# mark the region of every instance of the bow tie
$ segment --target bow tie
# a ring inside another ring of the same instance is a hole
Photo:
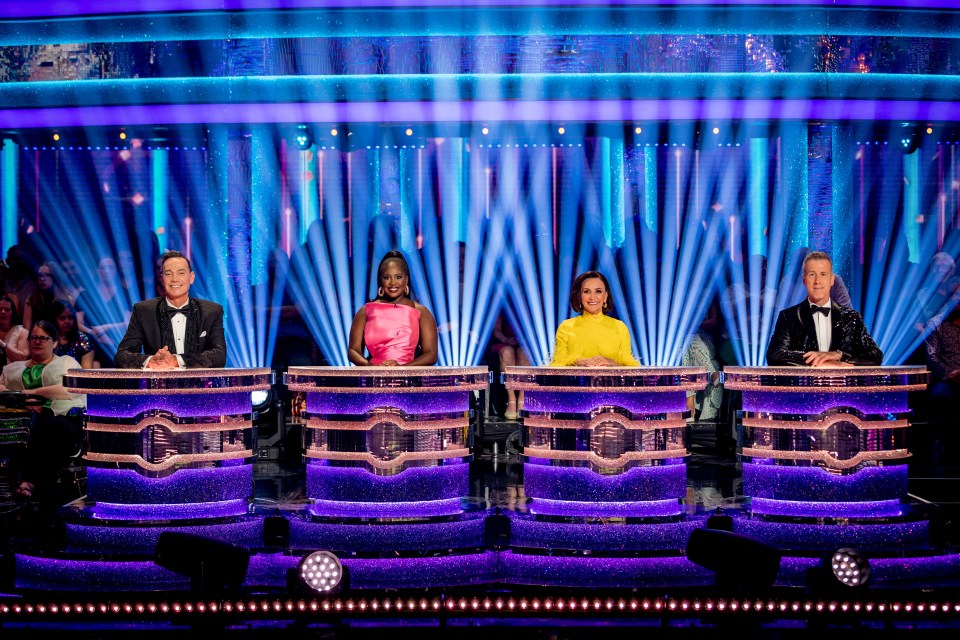
[[[810,306],[812,313],[816,314],[817,312],[821,313],[825,316],[829,316],[830,311],[830,307],[822,307],[815,305],[811,304]]]

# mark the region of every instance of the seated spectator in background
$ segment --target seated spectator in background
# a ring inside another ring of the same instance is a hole
[[[0,298],[0,348],[2,352],[3,362],[6,363],[24,360],[28,358],[27,339],[28,333],[21,323],[18,311],[12,299],[5,295]]]
[[[18,245],[13,245],[7,249],[6,266],[3,279],[3,293],[11,300],[17,312],[18,317],[22,318],[27,300],[33,293],[35,289],[35,284],[32,278],[32,272],[22,248]]]
[[[921,310],[919,321],[922,330],[934,316],[946,314],[948,310],[944,308],[947,304],[953,292],[950,290],[949,283],[955,271],[955,261],[947,252],[939,252],[932,257],[931,268],[932,283],[920,289],[918,293],[918,300]]]
[[[682,356],[681,365],[685,367],[699,367],[707,370],[708,378],[707,386],[703,391],[687,391],[687,406],[691,413],[691,420],[709,422],[717,419],[722,402],[723,389],[720,383],[720,365],[717,359],[712,339],[708,332],[701,329],[692,335],[688,345]]]
[[[960,397],[960,307],[956,306],[945,315],[935,316],[927,326],[932,329],[925,339],[926,361],[931,374],[930,393],[933,411],[940,424],[946,424],[944,420],[958,415],[957,401]],[[955,296],[960,295],[960,278],[950,278],[948,289]],[[953,298],[956,305],[957,298]]]
[[[0,374],[0,390],[22,391],[29,394],[43,396],[46,400],[37,410],[22,467],[21,482],[16,492],[23,498],[50,498],[60,468],[70,456],[77,454],[81,447],[83,411],[85,407],[85,395],[70,394],[63,386],[63,377],[68,370],[79,368],[79,363],[70,356],[56,356],[53,351],[58,338],[57,329],[48,321],[37,321],[29,334],[29,359],[6,364]]]
[[[60,284],[63,279],[60,275],[58,264],[51,262],[45,262],[38,267],[36,274],[37,287],[28,299],[23,316],[23,323],[25,327],[32,326],[35,321],[40,320],[53,321],[55,316],[51,310],[51,306],[55,300],[69,300],[68,293]]]
[[[411,296],[409,269],[403,254],[397,251],[388,251],[379,263],[377,280],[379,284],[376,298],[359,309],[355,315],[350,329],[348,357],[353,364],[360,366],[427,366],[436,364],[438,356],[438,330],[436,320],[425,306],[413,300]]]
[[[820,367],[880,366],[883,354],[869,334],[858,312],[832,303],[830,292],[835,280],[829,255],[821,252],[810,252],[804,260],[803,278],[808,300],[780,311],[767,351],[767,363],[771,366],[791,365]]]
[[[102,257],[97,265],[98,283],[94,289],[81,291],[75,302],[80,330],[86,333],[104,349],[108,350],[116,344],[116,338],[111,336],[126,326],[127,320],[123,319],[123,310],[127,305],[123,295],[115,261],[110,257]]]
[[[54,315],[53,322],[58,331],[58,342],[54,349],[54,353],[59,356],[70,356],[79,362],[82,368],[87,369],[94,368],[95,364],[93,344],[88,335],[79,331],[74,308],[65,300],[55,300],[50,309]]]
[[[588,271],[577,276],[570,290],[570,307],[581,315],[566,320],[557,328],[554,355],[551,366],[605,367],[622,366],[638,367],[640,363],[633,355],[629,333],[625,323],[604,314],[613,309],[614,303],[609,291],[609,283],[604,275],[596,271]]]
[[[55,271],[55,277],[58,281],[58,284],[63,288],[66,295],[63,299],[67,300],[75,305],[79,295],[84,289],[80,284],[81,276],[79,269],[75,261],[67,259],[59,263],[59,269]]]
[[[520,344],[515,332],[509,323],[504,321],[502,312],[497,318],[493,329],[489,348],[498,355],[500,371],[504,372],[506,367],[518,366],[529,366],[530,362],[525,351]],[[512,389],[506,389],[507,403],[503,418],[509,420],[516,420],[519,416],[518,411],[523,408],[523,392]]]
[[[223,368],[226,363],[226,348],[223,325],[223,307],[213,302],[189,297],[189,289],[196,278],[190,263],[179,250],[164,253],[162,277],[166,295],[135,303],[126,333],[120,343],[115,358],[117,367],[131,369],[138,368],[164,370],[183,368]]]

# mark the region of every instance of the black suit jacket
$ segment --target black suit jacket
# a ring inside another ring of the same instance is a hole
[[[793,365],[807,366],[802,355],[807,352],[820,350],[809,300],[780,311],[767,351],[767,364],[771,366]],[[883,353],[869,334],[859,313],[832,302],[830,316],[832,331],[830,351],[839,350],[844,354],[842,360],[856,365],[871,366],[878,366],[882,363]]]
[[[131,369],[142,368],[146,359],[163,347],[158,319],[158,307],[161,297],[135,303],[126,333],[119,345],[115,360],[117,367]],[[223,368],[226,363],[226,347],[223,326],[223,309],[221,305],[210,301],[193,298],[199,304],[199,353],[180,354],[187,368]]]

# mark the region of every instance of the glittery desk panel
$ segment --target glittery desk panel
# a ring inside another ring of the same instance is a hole
[[[167,395],[145,395],[87,394],[87,415],[93,417],[134,419],[141,414],[154,411],[165,412],[182,417],[214,417],[245,414],[250,414],[252,407],[250,392],[213,391],[203,394],[191,394],[179,395],[173,392]]]
[[[768,367],[764,368],[728,367],[724,371],[726,389],[742,391],[742,410],[740,414],[745,495],[791,501],[871,501],[901,498],[906,495],[906,430],[909,425],[909,392],[925,388],[930,373],[923,367],[866,367],[840,368]],[[823,474],[804,472],[802,468],[820,468],[830,471]],[[791,471],[772,471],[771,466],[781,466]],[[875,471],[902,467],[902,471]]]
[[[15,558],[16,584],[17,588],[64,591],[102,591],[107,592],[184,590],[190,588],[190,579],[161,567],[151,560],[129,561],[103,561],[42,557],[17,554]]]
[[[285,377],[289,389],[306,393],[303,456],[308,466],[308,497],[321,500],[371,501],[401,501],[436,500],[450,497],[448,493],[428,495],[424,489],[409,488],[421,498],[411,498],[396,489],[405,489],[406,482],[386,482],[385,478],[418,469],[464,465],[472,455],[469,441],[470,391],[487,388],[489,373],[485,367],[296,367],[289,369]],[[340,469],[353,467],[367,474],[356,477],[353,482],[363,492],[351,495],[344,492],[343,476],[319,470],[327,466]],[[321,485],[333,481],[339,486],[325,487]],[[437,490],[447,489],[430,483]]]
[[[165,371],[101,369],[97,370],[72,370],[63,381],[67,388],[87,395],[86,425],[89,499],[118,505],[212,503],[249,498],[252,493],[252,466],[255,435],[253,426],[251,392],[270,390],[275,374],[269,369],[193,369]],[[241,495],[237,495],[238,467],[249,467],[242,477],[247,483]],[[116,472],[131,471],[143,477],[135,481],[128,475]],[[199,481],[211,483],[205,487],[190,484]],[[206,473],[181,473],[203,469]]]
[[[840,475],[819,467],[791,467],[751,462],[742,465],[744,495],[775,500],[817,502],[856,502],[901,499],[907,493],[908,468],[906,464],[877,467],[866,467],[854,474]]]
[[[531,498],[557,502],[623,504],[625,509],[637,509],[641,502],[679,499],[684,495],[686,480],[686,391],[704,388],[707,380],[705,370],[696,368],[652,368],[508,367],[502,377],[507,388],[525,391],[522,428],[525,492]]]
[[[541,464],[526,463],[523,468],[524,490],[528,497],[559,501],[613,503],[635,503],[647,501],[676,500],[682,499],[686,493],[686,467],[682,464],[642,467],[636,467],[615,475],[603,475],[585,467],[555,467]]]
[[[773,521],[751,518],[740,518],[735,521],[735,531],[761,540],[786,552],[812,552],[833,551],[844,546],[866,551],[898,552],[927,550],[929,546],[929,521],[921,520],[893,522],[880,519],[873,523],[815,524],[808,522]]]
[[[511,547],[516,548],[548,549],[553,550],[627,552],[674,550],[679,553],[685,546],[690,533],[695,528],[703,526],[703,522],[692,519],[674,518],[667,521],[643,520],[631,523],[629,519],[614,522],[602,523],[588,519],[577,522],[564,518],[545,518],[531,514],[509,512],[511,519]]]
[[[87,491],[91,500],[117,504],[136,505],[181,505],[195,503],[216,503],[229,500],[249,499],[253,488],[253,466],[249,464],[240,464],[232,466],[203,468],[199,469],[181,469],[171,475],[160,478],[148,478],[133,470],[89,467],[87,471]]]
[[[201,524],[188,524],[178,525],[150,523],[139,526],[132,523],[126,523],[122,526],[113,526],[109,523],[100,523],[89,519],[83,523],[67,523],[67,553],[81,553],[94,555],[111,554],[153,554],[160,534],[165,531],[175,531],[194,534],[252,548],[263,547],[263,521],[261,517],[245,516],[235,518],[227,518],[225,522],[212,522]]]
[[[424,552],[453,549],[479,548],[484,546],[485,513],[479,512],[439,521],[422,521],[414,520],[352,523],[332,521],[325,522],[301,517],[290,517],[290,548],[302,550],[325,549],[337,552],[379,552],[410,551]]]
[[[469,467],[466,463],[426,467],[411,467],[395,475],[379,476],[362,468],[331,466],[319,461],[311,461],[306,468],[306,493],[311,499],[329,501],[364,502],[376,503],[432,501],[459,498],[469,493]]]
[[[499,554],[493,550],[423,557],[339,558],[348,573],[351,589],[418,589],[491,583],[499,580]],[[245,582],[246,587],[287,587],[287,570],[296,568],[302,557],[275,553],[252,555]]]

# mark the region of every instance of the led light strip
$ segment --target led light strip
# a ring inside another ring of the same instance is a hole
[[[828,417],[815,421],[806,422],[802,421],[790,421],[743,417],[742,422],[743,426],[758,428],[807,430],[816,431],[823,431],[840,422],[848,422],[854,424],[859,430],[872,430],[902,428],[910,427],[908,420],[871,421],[863,420],[853,414],[834,414]]]
[[[252,421],[231,419],[220,422],[204,423],[176,423],[167,418],[154,416],[143,418],[135,424],[115,424],[95,422],[87,422],[84,427],[88,431],[118,433],[136,433],[155,426],[162,426],[174,433],[192,433],[226,431],[251,429],[253,425]]]
[[[352,431],[368,431],[374,426],[385,422],[393,424],[406,431],[451,429],[460,429],[469,427],[469,419],[465,417],[461,418],[437,420],[433,421],[417,420],[408,421],[401,417],[391,414],[381,414],[383,415],[370,417],[361,422],[353,421],[334,421],[317,418],[309,418],[304,426],[309,429],[314,429]]]
[[[92,462],[99,462],[125,464],[133,464],[145,470],[155,472],[167,470],[179,464],[185,464],[199,462],[208,462],[244,459],[253,457],[253,451],[246,449],[241,451],[231,452],[220,452],[201,454],[176,454],[160,463],[152,463],[135,454],[104,454],[89,451],[83,458]]]
[[[685,457],[689,455],[686,449],[667,450],[648,452],[627,452],[615,458],[603,458],[591,451],[576,451],[556,450],[530,445],[526,445],[523,452],[523,456],[565,461],[582,461],[601,468],[609,469],[620,468],[634,461],[657,460]]]
[[[415,452],[402,452],[398,457],[391,460],[382,460],[367,452],[334,452],[309,449],[304,453],[305,458],[318,459],[361,462],[378,469],[389,470],[413,461],[428,461],[455,458],[462,458],[470,456],[470,450],[466,448],[458,448],[439,451]]]
[[[847,460],[841,460],[824,451],[782,451],[743,447],[741,455],[756,458],[766,458],[782,460],[806,460],[823,463],[830,468],[839,469],[850,469],[869,461],[891,460],[907,458],[913,455],[906,449],[900,449],[884,451],[862,452]]]
[[[558,420],[532,415],[524,416],[523,423],[524,427],[574,429],[588,429],[593,430],[602,424],[613,422],[628,430],[634,430],[651,431],[665,429],[685,428],[687,426],[684,417],[672,417],[660,420],[631,420],[617,413],[610,413],[602,413],[588,420]]]

